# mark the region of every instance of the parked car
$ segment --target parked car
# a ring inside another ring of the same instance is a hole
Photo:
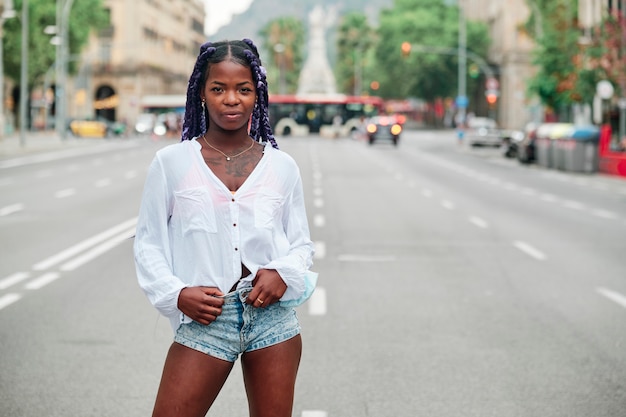
[[[366,127],[367,136],[369,144],[371,145],[378,141],[390,141],[397,147],[400,137],[400,135],[403,129],[401,124],[395,116],[374,116],[368,120]]]
[[[126,126],[122,123],[107,120],[106,118],[96,117],[98,118],[76,119],[72,120],[69,124],[70,131],[74,136],[81,137],[96,137],[100,138],[109,137],[114,135],[118,136],[124,134]]]
[[[465,135],[467,142],[470,146],[501,146],[502,140],[501,132],[497,125],[496,121],[490,118],[484,117],[473,117],[469,119]]]

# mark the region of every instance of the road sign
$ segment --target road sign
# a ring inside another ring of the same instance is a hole
[[[599,97],[605,100],[609,99],[613,96],[614,92],[614,88],[610,81],[604,80],[602,80],[597,83],[596,88],[596,92]]]
[[[486,79],[485,86],[487,90],[498,90],[499,88],[499,83],[497,79],[493,77],[490,77]]]
[[[456,103],[457,107],[462,108],[467,108],[469,101],[467,97],[468,96],[457,96],[456,101]]]

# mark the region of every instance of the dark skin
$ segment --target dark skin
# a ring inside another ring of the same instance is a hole
[[[201,95],[209,114],[208,129],[203,139],[198,140],[202,145],[201,153],[208,166],[231,191],[237,191],[263,157],[263,145],[253,143],[248,134],[248,125],[256,99],[256,93],[250,69],[234,62],[225,61],[210,66],[206,83]],[[205,415],[215,400],[233,367],[233,363],[210,356],[173,342],[168,353],[153,413],[153,417],[200,417]],[[297,335],[287,341],[261,349],[241,354],[241,361],[251,417],[290,417],[292,412],[295,382],[302,349],[301,336]],[[209,326],[221,314],[224,294],[216,287],[186,287],[179,293],[178,308],[196,322]],[[288,288],[276,270],[260,269],[253,280],[253,288],[245,302],[257,308],[264,308],[278,301]],[[250,274],[248,268],[242,264],[242,278]],[[220,151],[229,156],[240,154],[228,161]]]

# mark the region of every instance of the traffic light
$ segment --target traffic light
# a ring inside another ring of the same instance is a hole
[[[404,57],[408,57],[411,51],[411,45],[410,43],[405,41],[405,42],[402,43],[401,48],[402,56]]]
[[[487,102],[490,106],[494,106],[496,103],[499,95],[499,91],[497,90],[487,90],[485,93],[486,100]]]

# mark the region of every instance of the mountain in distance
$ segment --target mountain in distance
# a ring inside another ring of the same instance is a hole
[[[393,0],[293,0],[289,1],[281,0],[253,0],[248,10],[240,14],[234,15],[231,22],[227,25],[221,28],[214,34],[208,37],[210,41],[217,41],[227,39],[237,39],[250,38],[259,46],[261,42],[258,33],[262,27],[272,20],[280,17],[291,16],[302,19],[306,28],[308,28],[308,15],[315,6],[322,6],[325,11],[334,11],[335,19],[331,27],[336,27],[339,17],[353,11],[359,11],[367,16],[372,26],[377,26],[380,9],[393,7]]]

